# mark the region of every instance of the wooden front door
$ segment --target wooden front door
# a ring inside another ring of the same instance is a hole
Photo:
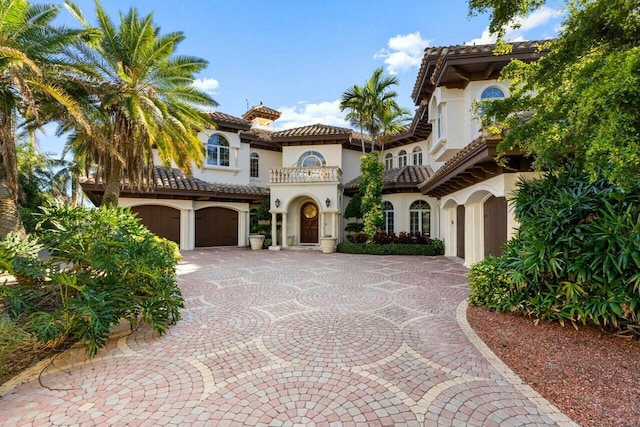
[[[230,209],[213,207],[197,210],[195,213],[195,247],[225,246],[238,246],[238,212]]]
[[[493,255],[499,256],[502,255],[504,243],[507,241],[507,202],[505,197],[496,197],[492,196],[484,202],[484,256]]]
[[[457,233],[456,231],[457,241],[457,257],[464,259],[465,257],[465,206],[461,205],[457,207],[456,215]]]
[[[319,215],[317,206],[312,202],[307,202],[302,205],[300,213],[301,222],[300,235],[300,243],[318,243],[318,233],[319,225],[318,217]]]

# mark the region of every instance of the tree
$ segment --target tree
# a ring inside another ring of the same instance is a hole
[[[558,38],[544,44],[549,53],[538,61],[526,64],[515,60],[503,70],[503,77],[512,80],[513,91],[510,97],[502,101],[495,101],[486,108],[486,116],[493,117],[500,123],[494,131],[509,130],[499,148],[504,151],[517,147],[536,158],[534,166],[539,169],[564,169],[568,163],[579,165],[594,181],[603,176],[612,184],[628,189],[640,185],[640,11],[637,0],[575,0],[568,3],[568,14]],[[541,0],[525,0],[518,2],[503,0],[469,0],[471,13],[492,10],[491,28],[499,32],[516,17],[521,17],[545,3]],[[522,112],[528,112],[524,121]]]
[[[341,97],[340,106],[341,111],[348,110],[347,117],[353,125],[357,125],[361,131],[365,128],[371,137],[371,151],[375,150],[377,144],[381,143],[381,136],[400,129],[399,125],[406,117],[407,111],[399,106],[396,101],[397,93],[390,88],[400,83],[396,76],[385,75],[384,71],[381,66],[375,70],[363,87],[355,85],[344,92]],[[362,145],[364,155],[365,149],[363,140]]]
[[[77,31],[54,27],[50,24],[59,13],[59,7],[50,5],[30,5],[27,0],[0,0],[0,198],[0,238],[4,238],[9,232],[25,233],[18,211],[18,172],[16,150],[16,134],[18,127],[24,125],[27,119],[36,124],[39,110],[48,104],[55,103],[58,110],[62,110],[76,119],[78,126],[89,132],[77,103],[58,84],[66,74],[65,64],[59,60],[58,54],[81,33]]]
[[[374,236],[384,225],[384,213],[382,209],[382,197],[384,165],[381,163],[377,152],[372,152],[367,155],[361,157],[361,166],[362,178],[359,184],[359,191],[362,196],[361,201],[361,212],[363,213],[364,231],[370,242]]]
[[[67,53],[79,69],[79,78],[87,91],[97,99],[97,104],[86,112],[95,127],[90,135],[81,129],[75,132],[70,139],[74,152],[87,164],[95,162],[106,186],[102,201],[104,205],[117,206],[122,182],[125,174],[130,187],[141,190],[153,183],[153,149],[157,148],[158,155],[165,166],[170,166],[172,161],[182,170],[190,172],[192,163],[202,166],[205,148],[197,136],[199,132],[214,126],[209,116],[196,107],[212,107],[218,105],[213,99],[193,86],[195,75],[206,67],[207,61],[196,57],[174,55],[176,48],[185,38],[181,31],[160,36],[160,28],[154,24],[152,15],[140,16],[134,7],[120,17],[120,26],[116,27],[98,2],[96,2],[97,28],[92,28],[86,21],[78,7],[67,1],[66,6],[92,36]]]

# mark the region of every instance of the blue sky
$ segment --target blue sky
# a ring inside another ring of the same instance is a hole
[[[161,33],[183,31],[187,38],[179,47],[178,53],[198,56],[208,61],[210,66],[199,75],[198,85],[210,93],[220,105],[217,110],[240,117],[248,107],[262,103],[283,112],[282,116],[276,123],[276,130],[316,123],[349,127],[338,107],[338,100],[343,91],[354,84],[362,85],[376,68],[382,66],[401,80],[397,89],[399,103],[413,113],[415,107],[410,97],[425,47],[471,43],[487,43],[492,41],[487,30],[488,16],[468,17],[467,0],[436,1],[432,0],[367,0],[281,1],[163,0],[103,0],[102,4],[114,21],[118,22],[118,13],[135,6],[142,14],[153,13],[156,24],[161,27]],[[553,37],[562,21],[561,12],[554,1],[525,19],[520,30],[509,31],[508,37],[513,40],[529,40]],[[59,153],[62,145],[49,128],[38,137],[43,152]],[[94,0],[76,0],[89,22],[95,25]],[[60,14],[59,22],[71,26],[78,26],[64,7]],[[50,0],[33,3],[57,3]]]

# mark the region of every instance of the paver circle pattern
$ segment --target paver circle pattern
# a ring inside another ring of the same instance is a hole
[[[0,426],[45,425],[188,426],[455,426],[503,426],[576,425],[524,384],[481,344],[462,316],[468,291],[463,266],[444,257],[401,257],[324,254],[314,251],[253,251],[243,248],[211,248],[184,252],[178,278],[186,301],[181,320],[160,338],[147,326],[114,340],[92,360],[87,360],[80,349],[70,351],[39,373],[42,387],[36,375],[0,386]]]

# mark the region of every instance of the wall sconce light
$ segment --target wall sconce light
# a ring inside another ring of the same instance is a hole
[[[328,197],[325,201],[327,209],[329,207],[331,202],[329,198]]]
[[[278,198],[277,200],[276,198],[275,203],[276,208],[279,208],[280,204],[280,200]]]

